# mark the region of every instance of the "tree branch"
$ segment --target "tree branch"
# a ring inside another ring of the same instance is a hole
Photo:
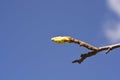
[[[120,47],[120,43],[106,46],[103,46],[98,48],[91,45],[85,42],[79,40],[73,39],[73,43],[75,43],[79,44],[79,45],[87,48],[93,51],[83,54],[81,54],[80,58],[81,56],[81,58],[77,60],[72,61],[72,63],[79,63],[79,64],[84,61],[87,57],[89,57],[93,56],[102,51],[106,51],[106,54],[110,52],[112,50]],[[82,45],[80,44],[83,43]]]
[[[78,59],[71,62],[73,63],[79,63],[80,64],[81,63],[87,58],[95,55],[102,51],[106,51],[106,54],[110,52],[112,50],[120,47],[120,43],[106,46],[98,47],[98,48],[83,41],[75,39],[69,36],[59,36],[57,37],[51,38],[51,40],[55,42],[60,44],[67,43],[74,43],[79,44],[79,45],[84,47],[90,50],[91,50],[91,51],[84,54],[81,54],[80,59]]]
[[[75,39],[73,38],[72,42],[75,43],[79,44],[79,45],[87,48],[91,50],[95,50],[95,52],[98,48],[94,46],[87,43],[80,40]]]

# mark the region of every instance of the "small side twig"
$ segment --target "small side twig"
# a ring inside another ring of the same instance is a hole
[[[81,56],[81,58],[77,60],[72,61],[72,63],[79,63],[79,64],[84,61],[87,57],[90,57],[97,54],[98,51],[93,51],[83,54],[81,54],[80,58]]]

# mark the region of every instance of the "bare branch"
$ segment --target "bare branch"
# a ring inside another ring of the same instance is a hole
[[[75,60],[71,63],[79,63],[79,64],[84,61],[87,57],[90,57],[95,55],[100,52],[105,50],[106,52],[106,54],[110,52],[112,50],[120,47],[120,44],[112,44],[114,45],[105,46],[97,48],[97,50],[93,50],[90,52],[83,54],[81,54],[80,58],[81,56],[81,58],[77,60]]]
[[[87,48],[91,50],[97,50],[98,48],[94,46],[87,43],[80,40],[74,39],[73,37],[73,43],[75,43],[79,44],[79,45]]]
[[[90,57],[97,54],[98,51],[93,51],[83,54],[81,54],[80,58],[81,56],[81,58],[77,60],[72,61],[72,63],[79,63],[79,64],[84,61],[87,57]]]

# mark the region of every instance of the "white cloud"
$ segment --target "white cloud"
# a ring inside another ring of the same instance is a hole
[[[111,9],[113,11],[120,17],[120,0],[107,0],[107,2],[109,9]]]
[[[119,42],[120,40],[120,23],[110,23],[106,24],[106,26],[104,30],[105,30],[105,35],[110,42]]]
[[[112,19],[110,21],[110,19],[106,21],[104,27],[104,31],[105,35],[110,42],[120,42],[120,20],[116,20]],[[120,19],[120,0],[107,0],[107,4],[109,9],[115,13],[117,13],[115,14],[119,17],[117,18]]]

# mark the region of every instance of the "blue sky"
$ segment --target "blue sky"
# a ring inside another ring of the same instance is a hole
[[[88,50],[75,44],[67,44],[59,45],[49,40],[53,37],[61,35],[67,35],[82,40],[91,44],[98,47],[110,44],[111,40],[115,39],[118,43],[120,38],[113,37],[114,32],[116,32],[116,28],[112,27],[104,27],[110,25],[109,23],[115,23],[111,25],[119,24],[119,6],[110,6],[115,2],[112,0],[1,0],[0,3],[0,38],[1,36],[0,43],[0,80],[105,80],[116,80],[120,79],[120,69],[119,71],[120,66],[119,61],[120,61],[119,54],[120,50],[118,49],[112,51],[107,55],[103,52],[100,53],[93,57],[87,59],[81,64],[71,64],[72,60],[78,59],[81,54],[86,52],[90,50]],[[119,30],[117,35],[119,35]],[[115,1],[120,1],[116,0]]]

